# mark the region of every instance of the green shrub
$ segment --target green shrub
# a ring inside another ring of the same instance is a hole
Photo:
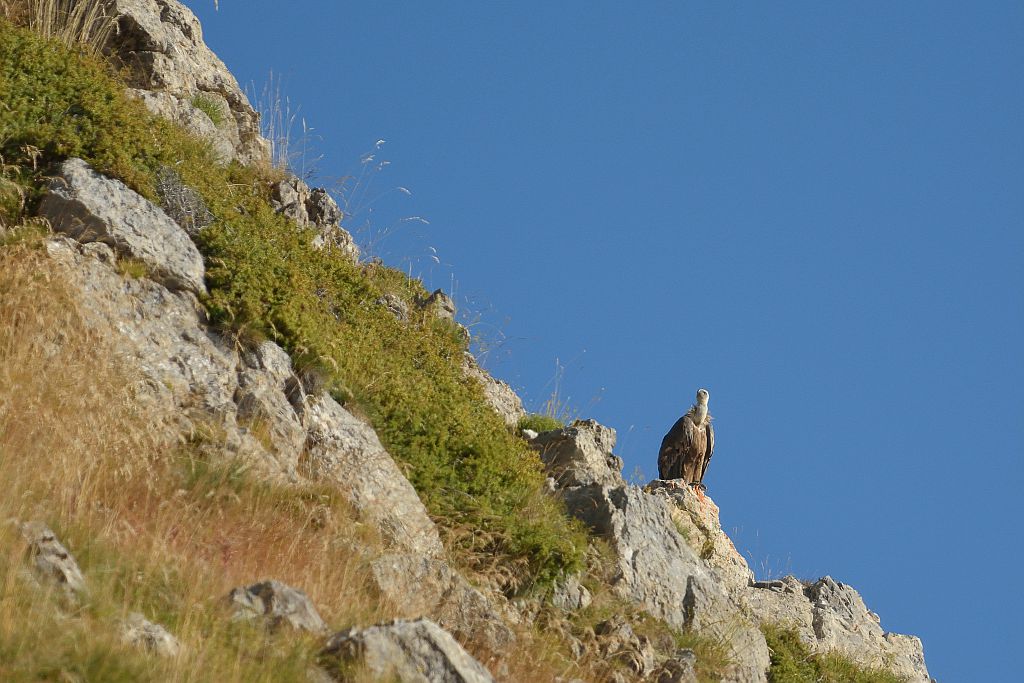
[[[540,433],[563,428],[565,426],[563,422],[554,417],[541,414],[534,413],[527,415],[520,419],[518,426],[520,430],[524,430],[528,429]]]
[[[814,655],[801,640],[796,630],[777,625],[764,624],[762,629],[771,652],[771,667],[769,671],[769,683],[905,683],[905,679],[885,670],[861,667],[837,653]]]

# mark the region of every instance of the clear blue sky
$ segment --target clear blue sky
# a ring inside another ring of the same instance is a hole
[[[1019,671],[1022,490],[1024,446],[1024,5],[1012,2],[750,2],[281,2],[192,0],[210,42],[242,82],[260,89],[272,69],[313,132],[321,183],[359,169],[359,155],[386,138],[375,188],[408,187],[383,196],[369,217],[378,237],[397,218],[422,214],[431,224],[408,223],[376,244],[377,254],[454,293],[494,348],[487,363],[536,407],[550,394],[556,358],[565,366],[562,389],[579,411],[617,429],[627,473],[639,466],[651,478],[661,437],[703,385],[710,390],[719,443],[707,479],[726,526],[759,574],[831,575],[858,588],[889,630],[921,635],[933,675],[943,681],[997,681]]]

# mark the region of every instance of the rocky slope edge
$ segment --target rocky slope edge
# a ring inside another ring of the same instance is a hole
[[[637,487],[623,481],[613,430],[587,420],[540,434],[516,433],[523,406],[513,390],[481,369],[463,350],[445,355],[490,414],[501,439],[525,440],[522,468],[544,472],[547,489],[519,497],[523,504],[566,513],[587,530],[580,559],[532,559],[562,546],[534,540],[517,556],[500,537],[506,528],[481,529],[462,507],[439,515],[433,481],[388,450],[395,430],[414,431],[421,425],[399,424],[356,392],[298,348],[222,324],[216,297],[228,252],[211,252],[208,234],[224,208],[209,202],[173,168],[161,164],[149,196],[85,160],[53,151],[42,183],[33,154],[10,162],[14,200],[0,217],[5,226],[4,269],[27,263],[68,297],[84,339],[105,340],[93,364],[113,363],[130,382],[121,420],[145,419],[147,453],[187,452],[193,479],[164,493],[153,483],[143,509],[198,505],[226,520],[229,508],[250,494],[237,481],[272,487],[274,500],[306,499],[313,490],[330,502],[303,508],[302,543],[323,543],[322,561],[356,557],[351,573],[373,606],[346,615],[333,604],[326,620],[304,590],[258,574],[224,592],[221,622],[258,624],[264,659],[281,648],[298,648],[296,679],[469,681],[554,679],[757,682],[783,679],[763,628],[783,624],[813,653],[839,653],[875,680],[929,681],[921,644],[915,637],[886,633],[855,590],[826,577],[808,585],[792,578],[759,583],[720,526],[715,503],[670,480]],[[125,71],[131,96],[212,145],[214,163],[266,164],[269,144],[259,136],[257,116],[227,69],[205,45],[196,17],[176,0],[110,0],[118,24],[107,57]],[[70,529],[83,516],[79,503],[47,508],[44,495],[31,506],[4,507],[5,516],[20,517],[6,534],[5,595],[18,586],[69,615],[94,612],[100,572],[84,571],[39,516]],[[327,192],[285,175],[271,180],[265,208],[318,253],[365,277],[393,277],[358,262],[358,250],[340,224],[342,214]],[[359,303],[381,312],[395,335],[448,334],[452,349],[465,349],[449,300],[441,294],[404,296],[388,293]],[[163,671],[176,671],[183,654],[203,648],[202,639],[159,624],[160,610],[147,601],[142,614],[130,603],[110,626],[125,645],[170,661]],[[9,392],[0,389],[0,446],[8,463],[32,444],[8,440],[20,408],[13,337],[0,353]],[[44,340],[27,357],[64,358],[75,350],[70,333],[54,335],[41,321],[37,327],[19,321]],[[195,488],[196,461],[228,472],[206,488]],[[339,494],[350,519],[337,538],[327,514]],[[247,546],[223,540],[224,572]],[[42,218],[51,233],[14,231]],[[97,493],[89,515],[115,505]],[[23,320],[11,298],[4,323]],[[128,489],[144,476],[116,474]],[[42,138],[18,140],[19,145],[43,149]],[[243,565],[250,571],[266,571],[267,559]],[[529,575],[540,565],[552,575],[543,581]],[[90,533],[119,528],[116,516]],[[31,574],[15,570],[24,551]],[[554,663],[531,670],[530,657]],[[338,302],[332,310],[340,321],[348,314]],[[173,623],[187,631],[189,621],[177,615]],[[280,318],[271,324],[283,328],[297,322]],[[346,546],[330,547],[344,533]]]

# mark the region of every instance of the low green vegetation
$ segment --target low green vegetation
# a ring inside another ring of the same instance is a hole
[[[215,126],[220,126],[225,120],[227,114],[222,103],[211,96],[201,93],[194,96],[191,100],[191,104],[197,109],[205,113]]]
[[[520,430],[532,430],[539,433],[563,428],[565,426],[563,422],[556,418],[546,415],[533,413],[527,415],[520,419],[518,426]]]
[[[117,178],[157,202],[156,180],[161,167],[173,167],[185,183],[201,193],[215,219],[198,240],[206,259],[209,294],[204,301],[213,321],[243,341],[270,338],[288,349],[300,371],[319,380],[333,395],[370,419],[389,452],[404,464],[408,477],[433,515],[448,529],[471,529],[474,533],[452,533],[447,538],[465,556],[485,556],[489,563],[518,568],[504,585],[511,592],[546,584],[580,567],[587,538],[556,501],[543,493],[544,478],[538,458],[502,422],[486,404],[479,386],[462,372],[465,341],[455,325],[415,306],[427,294],[421,283],[383,265],[354,263],[341,255],[311,247],[312,235],[274,212],[269,201],[271,186],[281,176],[273,169],[218,165],[207,144],[149,114],[141,103],[128,99],[120,82],[101,61],[0,21],[0,150],[7,179],[21,188],[29,214],[40,196],[45,178],[64,157],[80,156],[101,172]],[[387,293],[404,298],[415,313],[409,322],[398,321],[378,300]]]
[[[782,626],[765,624],[762,629],[771,652],[771,667],[769,673],[769,683],[906,683],[905,679],[885,670],[861,667],[837,653],[814,655],[801,640],[796,630]]]

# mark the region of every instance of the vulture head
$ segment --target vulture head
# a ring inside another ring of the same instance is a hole
[[[696,398],[696,402],[694,406],[694,410],[697,424],[702,425],[708,417],[708,411],[709,393],[706,389],[701,388],[697,391]]]

